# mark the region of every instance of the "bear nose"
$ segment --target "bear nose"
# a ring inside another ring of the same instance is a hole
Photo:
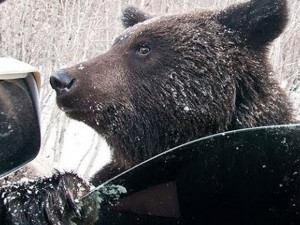
[[[60,70],[56,72],[50,77],[50,84],[52,88],[56,91],[57,95],[61,95],[66,93],[72,90],[76,85],[76,79],[71,76],[67,71],[64,70]]]

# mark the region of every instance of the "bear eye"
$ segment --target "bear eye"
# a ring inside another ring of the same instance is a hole
[[[140,46],[139,46],[136,52],[138,54],[143,56],[147,55],[152,51],[150,47],[151,46],[149,46],[145,44],[144,44]]]

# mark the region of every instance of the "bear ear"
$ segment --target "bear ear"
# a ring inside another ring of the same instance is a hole
[[[150,16],[146,14],[138,9],[134,7],[127,7],[123,12],[122,17],[121,19],[124,27],[127,28],[132,26],[136,24],[144,21],[151,18],[150,17]]]
[[[218,15],[218,19],[220,23],[233,32],[236,31],[245,42],[246,40],[246,44],[251,46],[255,48],[259,48],[263,47],[279,36],[279,35],[283,30],[288,20],[287,15],[287,0],[252,0],[245,3],[234,5],[222,11]]]

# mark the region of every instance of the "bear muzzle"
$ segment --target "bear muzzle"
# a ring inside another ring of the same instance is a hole
[[[76,79],[69,74],[66,70],[60,70],[56,72],[50,77],[50,83],[52,88],[56,91],[58,97],[69,92],[75,87],[77,86],[77,84]]]

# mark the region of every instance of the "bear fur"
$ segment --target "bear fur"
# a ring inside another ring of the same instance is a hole
[[[14,182],[8,182],[5,184],[1,184],[0,195],[0,224],[11,225],[19,224],[22,225],[46,225],[73,224],[71,220],[74,218],[82,218],[81,211],[82,210],[78,204],[78,199],[86,194],[90,191],[91,187],[87,182],[72,173],[64,173],[62,174],[57,172],[52,176],[48,178],[40,178],[35,180],[31,180]],[[94,224],[91,222],[93,218],[85,218],[81,224]]]
[[[63,69],[54,74],[49,81],[57,93],[57,104],[69,117],[86,123],[106,138],[113,151],[113,161],[93,177],[93,183],[98,184],[139,163],[173,147],[204,136],[230,130],[276,124],[287,124],[295,122],[292,106],[286,94],[280,87],[274,77],[272,68],[268,61],[268,46],[283,31],[287,21],[287,0],[253,0],[248,2],[232,6],[220,11],[197,10],[189,13],[152,17],[133,7],[128,8],[124,11],[122,20],[126,29],[115,41],[112,47],[104,54],[70,68]]]

